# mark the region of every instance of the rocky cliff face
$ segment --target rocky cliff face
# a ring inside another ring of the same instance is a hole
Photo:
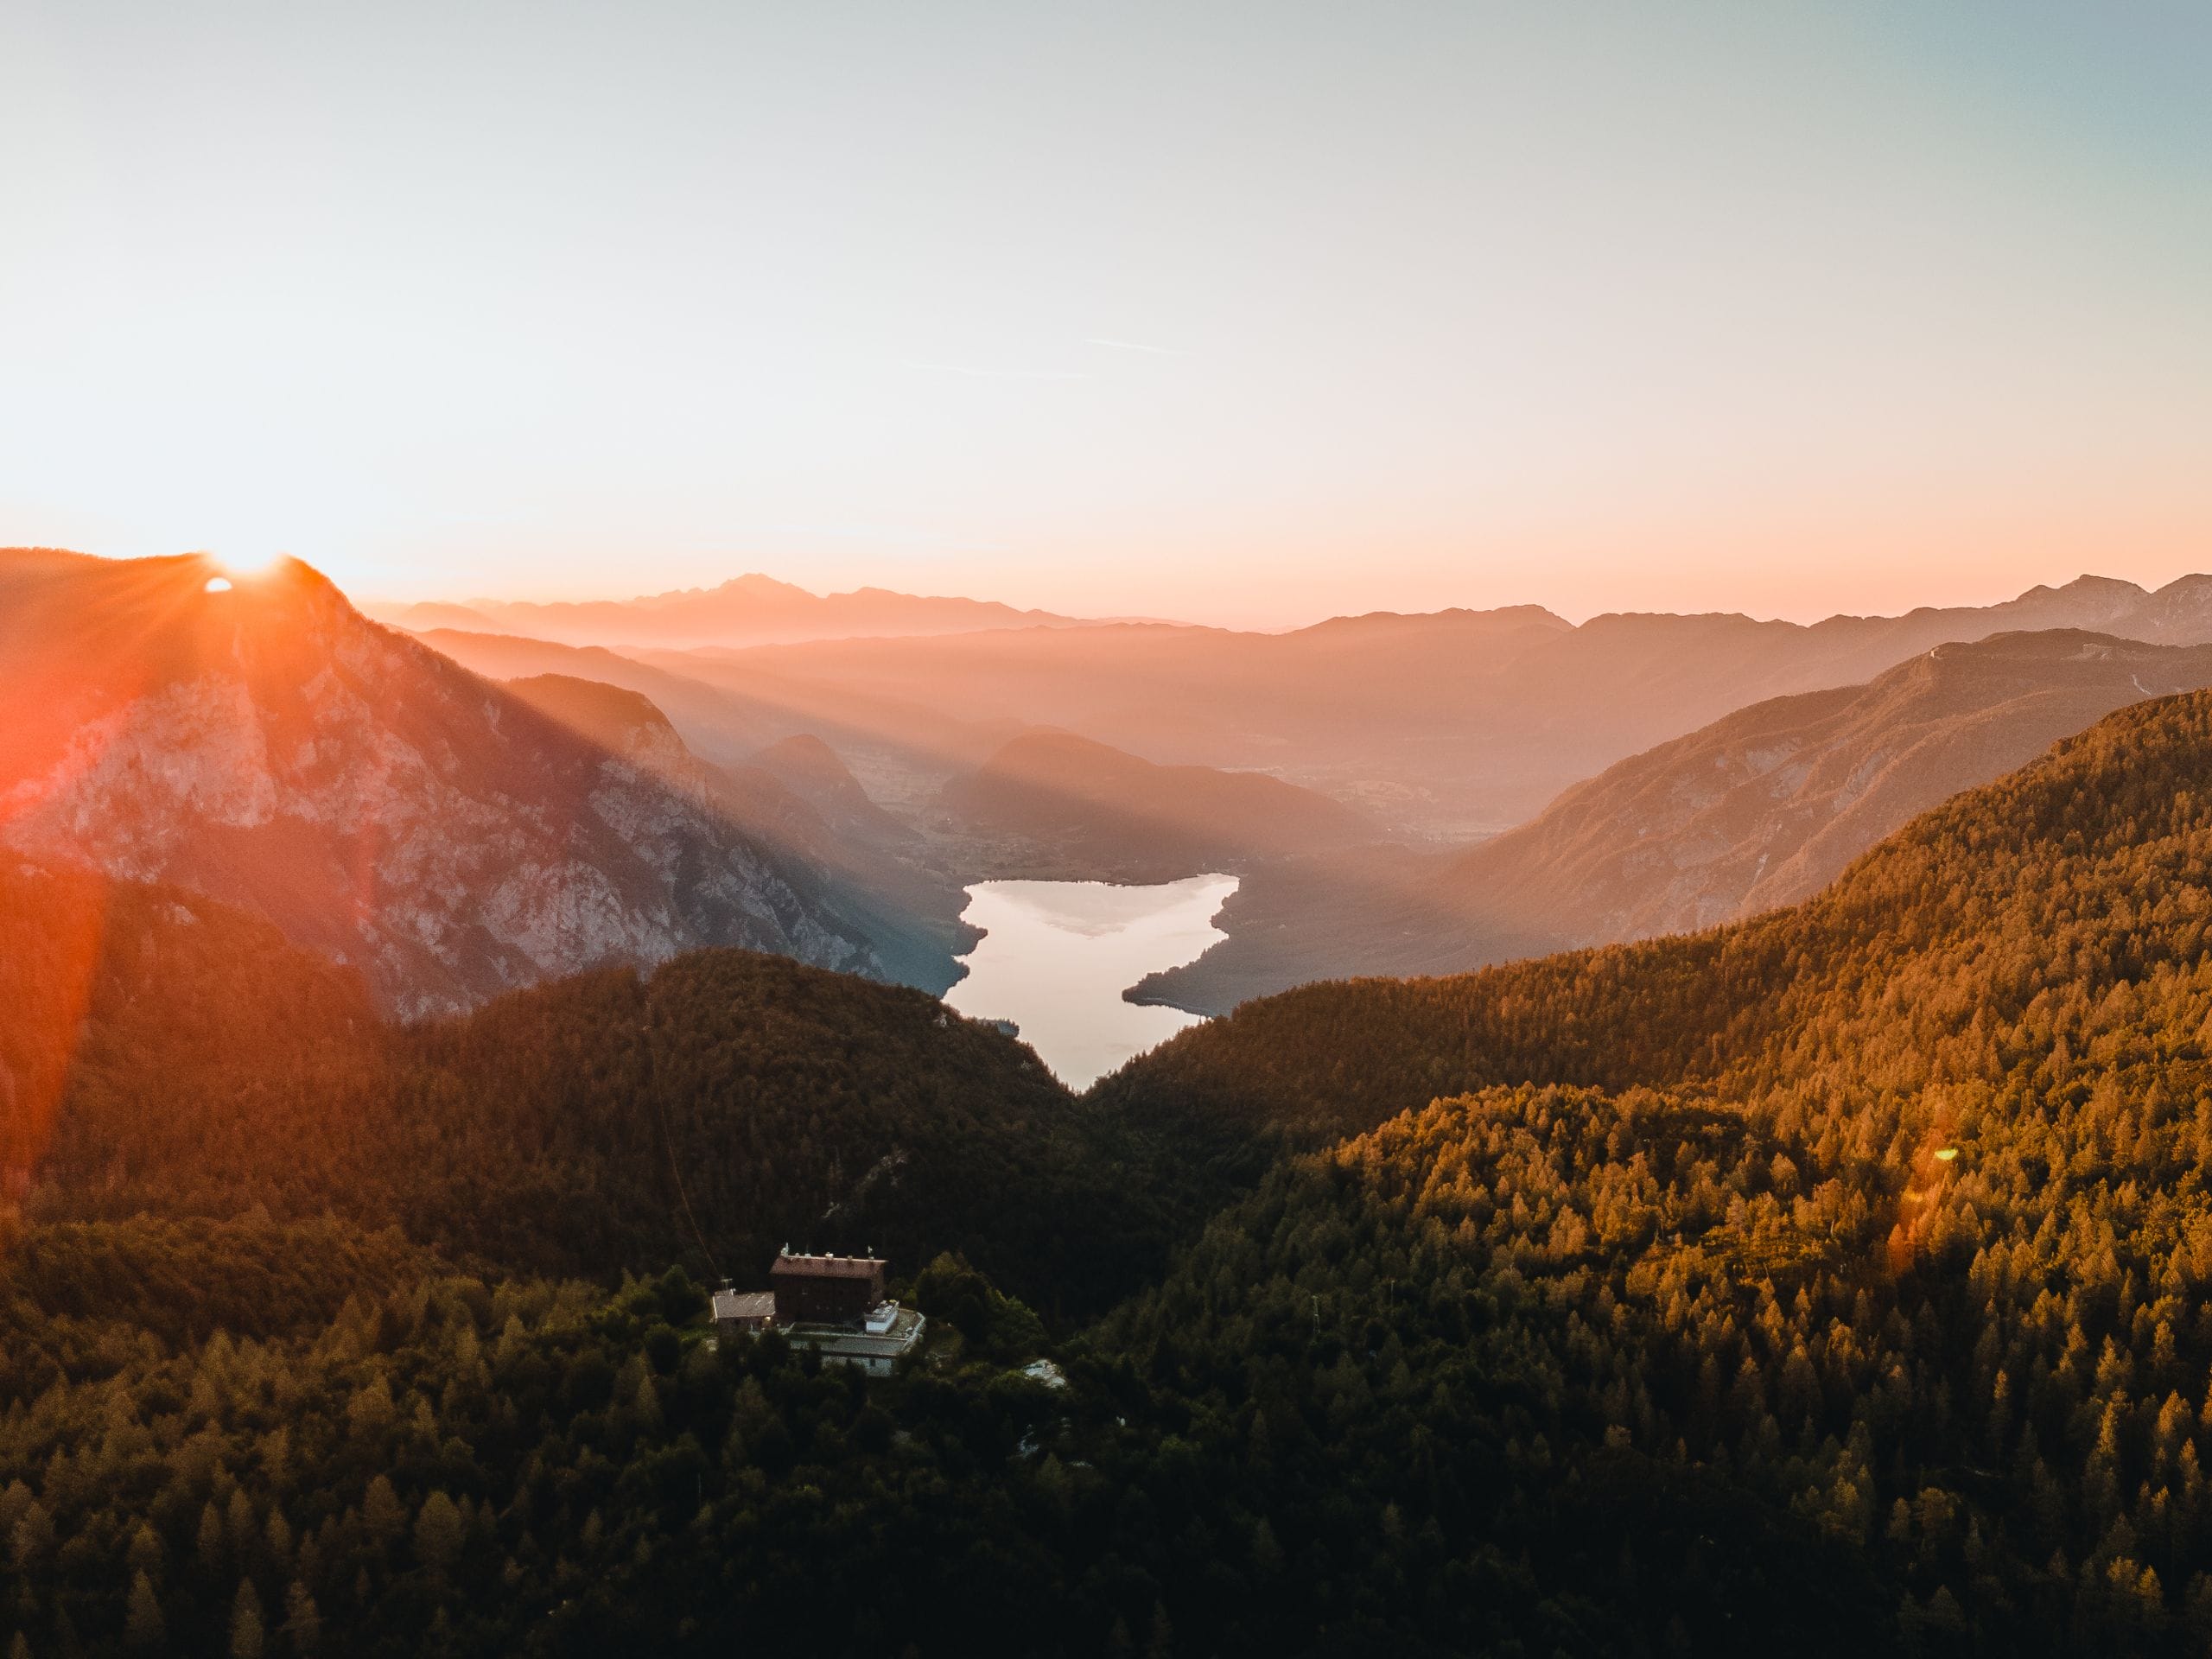
[[[297,563],[249,580],[194,558],[111,563],[57,553],[0,554],[0,694],[22,717],[0,741],[0,842],[134,879],[173,880],[270,916],[295,940],[357,965],[385,1006],[406,1016],[460,1009],[503,990],[610,960],[653,963],[703,944],[741,945],[859,972],[880,970],[869,938],[823,893],[818,873],[747,835],[708,791],[671,781],[676,758],[601,744],[408,639],[366,621],[325,579]]]

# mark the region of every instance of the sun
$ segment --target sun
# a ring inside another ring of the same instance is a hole
[[[225,573],[234,578],[251,578],[267,575],[286,558],[287,555],[279,550],[266,552],[223,555],[217,561]]]
[[[281,551],[257,554],[226,555],[201,554],[201,561],[209,573],[204,583],[204,591],[209,594],[228,593],[238,586],[264,580],[287,561],[288,556]]]

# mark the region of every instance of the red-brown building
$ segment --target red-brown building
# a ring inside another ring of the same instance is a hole
[[[787,1248],[772,1266],[769,1275],[774,1300],[774,1323],[786,1328],[798,1324],[859,1325],[886,1297],[885,1262],[874,1257],[792,1255]]]

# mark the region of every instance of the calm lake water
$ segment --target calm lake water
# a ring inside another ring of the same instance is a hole
[[[973,1018],[1011,1020],[1052,1072],[1071,1089],[1082,1090],[1096,1078],[1201,1019],[1178,1009],[1129,1004],[1122,994],[1151,972],[1189,963],[1225,936],[1211,919],[1239,883],[1232,875],[1203,875],[1163,885],[1135,887],[1090,881],[1002,880],[971,886],[964,918],[988,935],[965,960],[969,973],[943,998],[952,1009]]]

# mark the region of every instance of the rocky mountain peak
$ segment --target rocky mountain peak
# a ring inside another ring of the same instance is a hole
[[[296,560],[243,575],[198,558],[112,562],[67,556],[0,554],[0,687],[21,717],[0,742],[0,842],[25,852],[73,860],[129,879],[173,880],[270,917],[296,941],[357,966],[385,1005],[406,1015],[452,1011],[512,988],[607,961],[656,962],[704,944],[742,944],[861,972],[879,967],[870,940],[826,895],[819,873],[750,837],[702,787],[688,790],[667,775],[689,759],[658,709],[613,687],[564,688],[556,714],[361,616],[328,580]]]

